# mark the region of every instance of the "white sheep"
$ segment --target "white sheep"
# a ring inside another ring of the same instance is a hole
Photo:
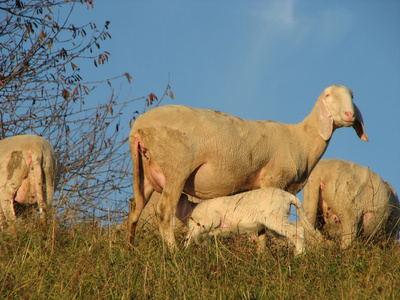
[[[294,194],[301,190],[309,174],[325,151],[335,128],[353,126],[361,140],[367,141],[361,114],[352,101],[352,92],[344,86],[332,86],[325,89],[318,99],[310,114],[300,124],[287,124],[270,121],[260,121],[246,120],[217,111],[199,109],[178,105],[161,106],[150,110],[137,118],[132,127],[129,138],[133,164],[133,180],[134,202],[131,203],[128,221],[129,243],[133,244],[136,226],[142,210],[154,190],[162,194],[157,209],[161,235],[171,250],[175,249],[176,245],[174,233],[170,223],[173,212],[177,206],[182,192],[200,199],[209,199],[264,187],[277,187]]]
[[[305,230],[309,231],[310,235],[316,239],[320,238],[307,218],[303,207],[300,201],[296,196],[277,188],[263,188],[228,196],[220,197],[204,201],[196,205],[187,220],[187,223],[189,228],[185,245],[187,248],[193,238],[198,245],[200,240],[212,235],[243,234],[247,233],[260,232],[267,230],[287,238],[295,245],[295,255],[305,252]],[[302,226],[297,226],[289,221],[289,217],[291,204],[295,205]],[[261,245],[264,249],[266,244],[259,245],[259,250],[262,250]],[[263,243],[263,239],[259,242]]]
[[[39,208],[41,221],[45,221],[48,207],[52,204],[58,172],[57,160],[53,148],[47,140],[42,137],[35,135],[19,135],[13,137],[7,138],[0,141],[0,202],[1,206],[0,215],[0,228],[4,228],[4,224],[16,221],[17,215],[14,206],[16,202],[23,205],[32,205],[37,203]]]
[[[303,204],[308,217],[313,226],[328,234],[331,238],[341,238],[340,244],[343,249],[349,247],[359,232],[364,236],[371,237],[382,229],[389,239],[395,239],[398,235],[400,228],[400,209],[399,200],[396,193],[391,185],[383,180],[379,175],[373,172],[368,168],[355,163],[338,159],[322,159],[313,170],[303,191]]]

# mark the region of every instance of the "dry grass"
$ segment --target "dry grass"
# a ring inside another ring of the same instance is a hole
[[[286,246],[279,246],[269,249],[264,255],[258,256],[255,252],[256,246],[254,242],[244,237],[236,237],[225,239],[216,239],[206,247],[192,246],[173,255],[166,252],[159,237],[153,233],[143,233],[138,236],[135,249],[127,248],[125,241],[125,234],[118,235],[107,228],[101,228],[92,224],[83,224],[66,227],[54,224],[45,229],[34,223],[26,227],[20,225],[15,233],[1,233],[0,238],[0,299],[7,299],[151,299],[287,299],[291,298],[310,299],[400,299],[400,247],[396,245],[367,245],[358,243],[344,252],[335,247],[311,252],[296,258]]]

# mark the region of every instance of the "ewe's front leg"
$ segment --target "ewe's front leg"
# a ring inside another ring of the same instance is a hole
[[[343,228],[341,240],[341,244],[340,245],[341,249],[346,249],[351,246],[351,245],[355,238],[357,233],[357,223],[355,222],[351,222],[350,220],[346,222],[343,222],[342,224],[342,228]]]
[[[340,245],[341,249],[345,249],[351,246],[357,235],[359,227],[358,226],[362,220],[362,210],[356,208],[352,206],[347,205],[347,207],[343,205],[341,209],[343,213],[336,215],[340,221],[342,230],[341,243]]]
[[[1,206],[0,204],[0,230],[3,230],[6,224],[6,219]]]

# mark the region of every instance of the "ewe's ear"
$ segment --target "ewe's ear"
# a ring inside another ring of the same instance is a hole
[[[395,190],[391,184],[387,181],[385,181],[385,182],[389,189],[391,193],[392,194],[393,194],[395,198],[398,198],[398,196]]]
[[[318,99],[316,104],[317,112],[320,123],[319,130],[318,130],[321,137],[325,140],[329,140],[332,134],[333,130],[333,120],[332,116],[327,107],[325,97],[331,97],[331,94],[325,95],[325,93],[323,93]]]
[[[353,127],[360,139],[367,142],[368,140],[368,138],[366,134],[361,113],[357,106],[354,103],[353,106],[354,104],[355,120]]]

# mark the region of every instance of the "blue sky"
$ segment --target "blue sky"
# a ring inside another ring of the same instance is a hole
[[[247,119],[265,119],[289,123],[300,123],[310,112],[318,97],[326,87],[335,84],[345,85],[353,90],[355,102],[362,113],[369,142],[359,140],[352,128],[343,128],[336,131],[323,158],[341,158],[369,167],[390,183],[400,192],[400,125],[398,120],[400,111],[400,0],[330,1],[305,0],[257,1],[115,1],[95,1],[94,9],[74,11],[80,22],[92,21],[99,25],[109,20],[112,39],[102,44],[102,49],[112,53],[108,64],[97,69],[84,70],[84,80],[98,80],[128,72],[133,78],[132,85],[122,84],[120,100],[131,99],[153,93],[159,96],[163,93],[170,73],[170,83],[175,99],[166,99],[162,104],[183,104],[196,107],[218,110]],[[133,111],[142,109],[141,105],[127,112],[126,119],[130,118]],[[101,101],[102,94],[91,95],[92,101]]]

